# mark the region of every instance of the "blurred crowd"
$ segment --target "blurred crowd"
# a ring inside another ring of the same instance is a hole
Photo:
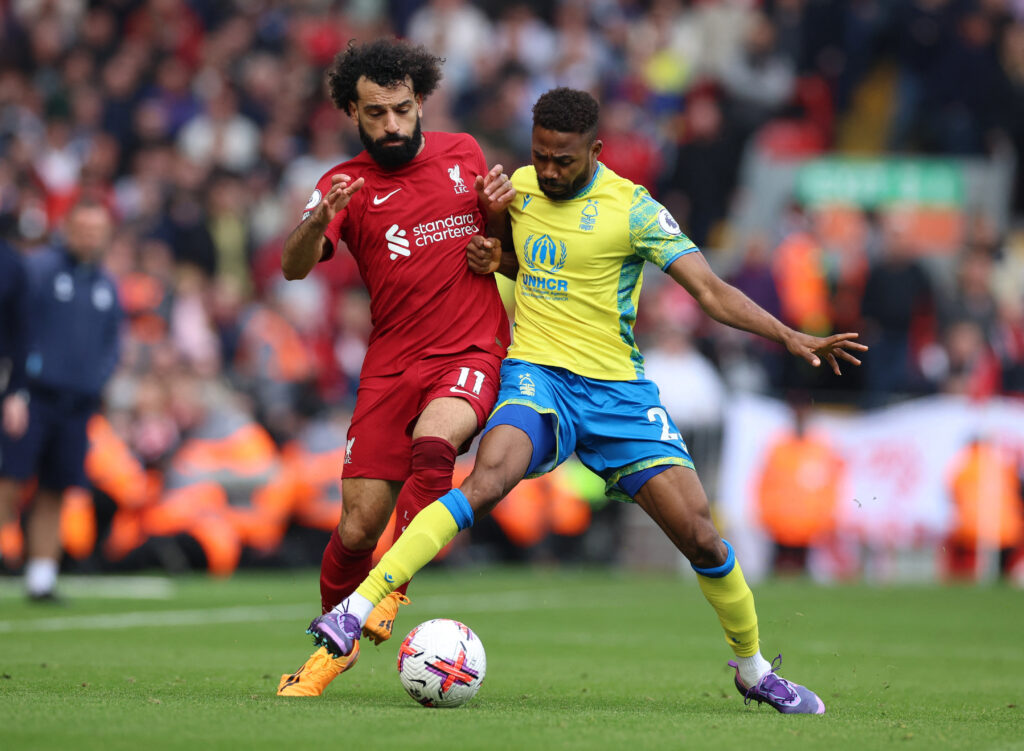
[[[993,157],[1024,149],[1024,3],[1016,0],[563,0],[548,3],[450,0],[224,0],[8,0],[0,3],[0,234],[22,254],[59,240],[64,212],[82,196],[101,200],[115,212],[118,231],[106,257],[128,315],[123,361],[108,391],[104,415],[144,469],[164,470],[215,410],[253,421],[281,448],[318,424],[346,420],[370,326],[367,299],[350,256],[341,252],[305,280],[285,283],[279,269],[281,247],[321,174],[361,150],[355,129],[324,94],[323,71],[348,41],[398,34],[445,57],[443,86],[425,105],[424,130],[470,131],[481,143],[488,161],[512,169],[528,162],[532,103],[556,84],[588,89],[602,101],[602,162],[651,190],[709,256],[737,257],[728,278],[767,309],[808,332],[860,330],[872,348],[863,369],[838,379],[806,370],[783,352],[702,319],[691,301],[649,274],[648,306],[637,328],[665,398],[684,424],[712,423],[730,388],[778,394],[815,389],[829,398],[873,407],[907,395],[941,392],[978,396],[1024,392],[1024,235],[971,214],[957,222],[952,250],[936,261],[903,211],[791,205],[772,225],[743,238],[730,231],[730,210],[742,186],[741,161],[751,148],[794,160],[832,152]],[[1024,213],[1024,190],[1014,189],[1012,216]]]

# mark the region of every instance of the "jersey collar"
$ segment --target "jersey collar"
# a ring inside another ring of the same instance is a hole
[[[579,192],[566,200],[574,200],[583,197],[592,190],[602,172],[606,169],[602,163],[598,161],[593,176],[586,186],[583,187]]]

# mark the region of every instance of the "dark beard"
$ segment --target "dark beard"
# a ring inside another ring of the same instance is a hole
[[[412,137],[396,135],[373,140],[359,123],[358,128],[360,139],[366,150],[375,161],[382,167],[386,169],[393,169],[403,166],[412,160],[418,152],[422,141],[422,133],[420,120],[418,116]]]
[[[538,183],[541,190],[547,198],[557,201],[568,200],[576,196],[585,186],[592,175],[588,175],[585,170],[571,183],[564,189],[555,188],[552,191],[553,186],[547,188],[545,183]]]

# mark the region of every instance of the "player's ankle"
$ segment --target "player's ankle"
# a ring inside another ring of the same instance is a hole
[[[373,603],[365,597],[357,593],[353,593],[333,609],[334,612],[341,614],[347,613],[357,616],[361,628],[364,625],[374,607]]]
[[[753,686],[767,673],[771,671],[771,664],[758,652],[753,655],[746,657],[737,656],[736,661],[738,666],[740,679],[745,686],[749,687]]]

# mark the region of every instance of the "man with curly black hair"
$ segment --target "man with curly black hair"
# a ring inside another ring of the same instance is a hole
[[[543,94],[535,105],[531,165],[517,170],[511,179],[517,194],[509,208],[509,249],[474,247],[469,252],[470,267],[485,276],[498,270],[516,280],[516,338],[501,368],[501,389],[479,445],[474,469],[464,483],[425,508],[350,597],[312,622],[309,631],[334,655],[356,654],[362,624],[374,606],[426,564],[459,531],[490,511],[523,477],[535,477],[551,471],[575,452],[580,461],[605,480],[609,497],[636,503],[657,523],[694,568],[701,591],[716,612],[730,647],[736,654],[734,683],[747,701],[765,702],[782,713],[824,714],[824,704],[813,691],[776,675],[781,656],[771,665],[761,654],[754,600],[730,544],[720,537],[685,442],[660,400],[658,386],[644,377],[643,359],[633,335],[644,264],[650,260],[685,288],[712,319],[777,341],[816,367],[825,360],[838,376],[840,359],[859,365],[853,353],[865,350],[853,332],[819,339],[787,327],[717,276],[668,212],[643,188],[615,174],[597,160],[603,145],[597,138],[598,104],[588,93],[560,87]]]
[[[353,43],[337,56],[327,75],[330,96],[357,127],[366,151],[333,168],[320,179],[299,224],[285,242],[281,265],[286,279],[304,278],[318,263],[328,261],[342,241],[352,253],[369,293],[373,327],[362,367],[342,472],[343,514],[323,554],[320,582],[323,613],[332,610],[369,573],[372,554],[394,508],[396,514],[395,539],[422,508],[450,489],[455,459],[482,427],[496,397],[500,364],[510,340],[509,323],[493,277],[472,274],[467,264],[467,246],[491,244],[484,236],[492,218],[501,223],[515,192],[500,165],[488,169],[479,145],[470,135],[423,131],[420,123],[424,99],[436,90],[441,78],[441,60],[422,47],[387,38],[360,45]],[[330,681],[356,663],[357,652],[335,660],[320,648],[297,672],[281,677],[279,696],[319,696]],[[385,597],[366,622],[365,634],[377,643],[390,638],[399,603],[409,602],[401,590]]]

